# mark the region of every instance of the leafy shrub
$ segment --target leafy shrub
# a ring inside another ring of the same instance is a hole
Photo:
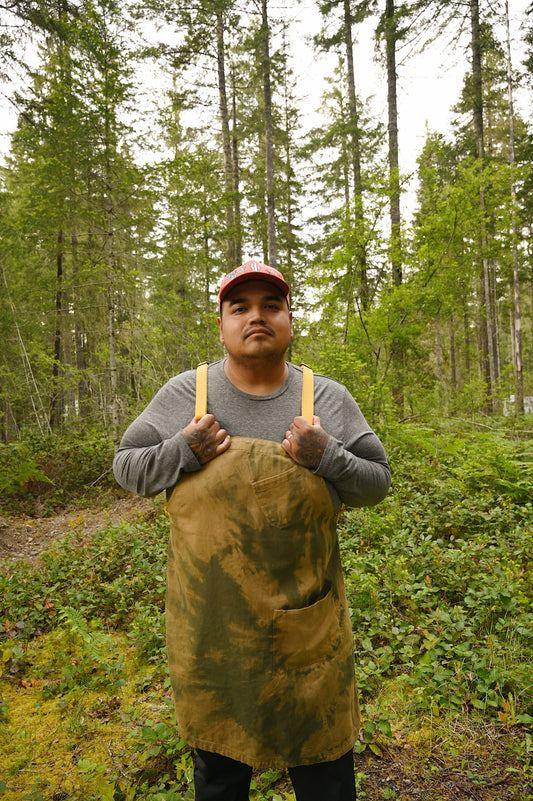
[[[19,562],[0,576],[0,614],[4,636],[27,638],[57,626],[57,609],[67,606],[74,608],[87,620],[103,619],[108,627],[128,626],[136,615],[136,604],[142,600],[143,605],[164,611],[164,604],[166,551],[168,535],[168,520],[162,512],[158,517],[147,522],[110,527],[96,532],[88,540],[74,531],[65,541],[56,543],[42,556],[41,564],[35,570]]]
[[[533,546],[532,455],[530,441],[492,434],[477,436],[403,427],[390,431],[388,448],[393,474],[393,492],[376,508],[346,511],[341,524],[341,545],[356,648],[358,679],[366,703],[390,682],[408,689],[413,710],[476,710],[529,726],[533,717],[533,572],[529,566]],[[1,659],[5,672],[28,670],[24,640],[59,625],[61,609],[69,607],[82,617],[90,635],[99,630],[99,620],[109,628],[126,628],[142,659],[160,665],[164,660],[164,597],[168,520],[162,512],[148,522],[107,527],[86,538],[74,530],[66,542],[54,544],[35,569],[18,563],[0,575],[0,637],[4,637]],[[371,745],[387,724],[385,716],[367,723],[366,735]]]
[[[10,513],[38,514],[42,516],[75,501],[79,505],[85,498],[85,503],[94,502],[97,491],[101,497],[102,491],[117,491],[112,472],[113,446],[108,436],[100,431],[67,439],[54,435],[43,438],[32,437],[9,443],[0,443],[0,507]]]
[[[52,676],[44,687],[44,696],[49,697],[63,694],[81,687],[116,692],[124,683],[124,656],[117,653],[116,645],[109,633],[104,631],[96,620],[89,624],[77,610],[67,607],[58,611],[61,628],[58,633],[60,637],[53,655],[54,661],[53,669],[48,669]]]
[[[129,634],[141,658],[148,662],[154,662],[159,664],[166,658],[165,625],[165,615],[160,604],[147,603],[143,600],[135,603],[135,613]]]
[[[528,722],[533,708],[533,579],[529,561],[533,545],[533,454],[531,443],[508,440],[495,434],[471,437],[440,435],[423,430],[404,429],[394,433],[394,444],[389,448],[394,484],[393,492],[382,505],[372,509],[346,512],[341,540],[356,647],[360,685],[365,698],[374,695],[387,679],[402,677],[411,685],[415,705],[435,711],[441,708],[477,709],[501,715],[502,704],[510,692],[520,711],[517,719]]]

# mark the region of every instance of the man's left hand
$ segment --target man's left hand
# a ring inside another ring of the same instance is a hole
[[[329,436],[321,426],[321,422],[319,416],[313,416],[313,426],[302,416],[297,416],[291,424],[282,443],[284,449],[295,462],[310,469],[316,469],[319,465],[328,442]]]

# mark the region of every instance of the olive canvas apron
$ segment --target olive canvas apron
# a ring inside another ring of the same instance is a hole
[[[260,768],[296,766],[337,759],[351,748],[358,734],[359,716],[354,670],[352,635],[343,579],[333,506],[324,480],[293,461],[277,442],[235,436],[228,450],[197,471],[180,478],[166,507],[171,523],[168,557],[166,613],[167,648],[179,733],[191,746],[218,753]]]

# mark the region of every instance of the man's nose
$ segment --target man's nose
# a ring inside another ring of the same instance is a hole
[[[249,311],[249,318],[251,322],[264,322],[264,315],[262,306],[258,305],[259,306],[252,306]]]

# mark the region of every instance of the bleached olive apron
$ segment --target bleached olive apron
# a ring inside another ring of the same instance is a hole
[[[179,733],[192,746],[222,754],[257,767],[284,767],[333,760],[350,750],[357,736],[359,717],[354,670],[352,634],[343,581],[333,506],[323,479],[295,463],[277,442],[235,436],[226,452],[206,464],[200,471],[181,477],[167,505],[171,526],[168,557],[166,619],[168,655]]]

